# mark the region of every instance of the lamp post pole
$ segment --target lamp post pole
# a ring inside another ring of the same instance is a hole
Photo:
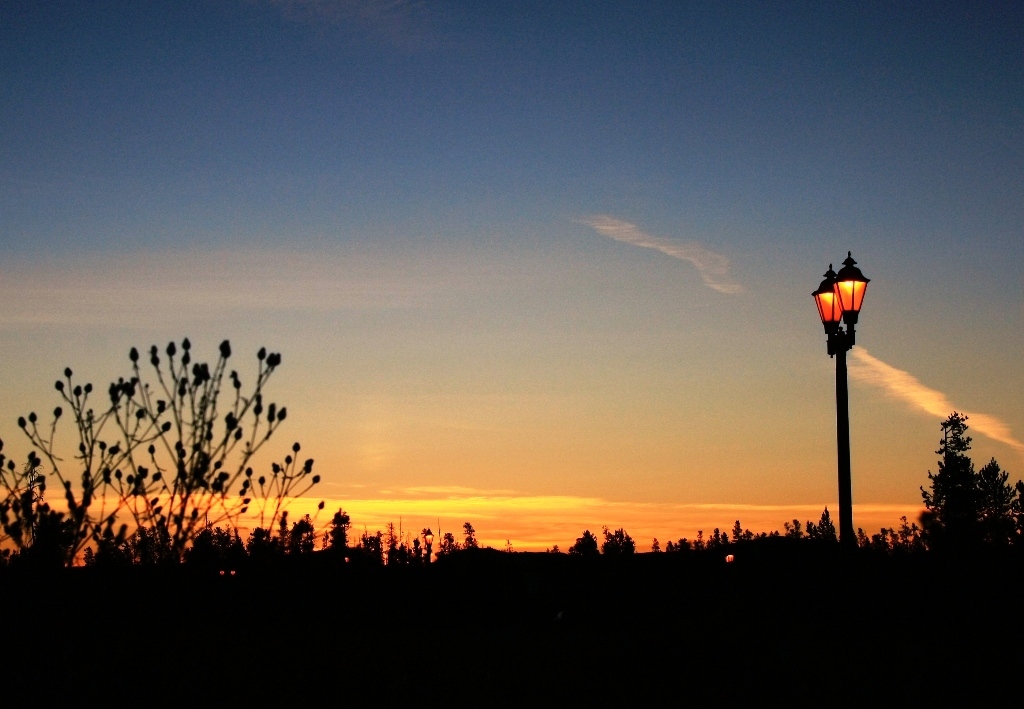
[[[837,461],[838,472],[839,522],[839,540],[844,548],[855,548],[856,542],[852,518],[852,482],[850,450],[848,375],[846,353],[855,345],[855,328],[869,279],[865,278],[849,253],[844,265],[838,274],[833,271],[831,265],[819,287],[813,294],[827,337],[827,353],[836,360]],[[845,331],[840,325],[845,323]]]
[[[838,474],[839,522],[840,541],[845,546],[853,546],[855,539],[852,517],[852,482],[850,448],[849,407],[847,364],[847,347],[838,347],[835,355],[836,365],[836,401]]]

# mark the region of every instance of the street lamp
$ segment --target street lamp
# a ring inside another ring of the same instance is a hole
[[[838,462],[840,541],[845,547],[853,547],[856,543],[852,519],[852,498],[849,421],[848,384],[846,354],[855,344],[855,329],[869,278],[865,278],[848,251],[848,256],[838,274],[830,266],[818,288],[813,294],[823,326],[827,335],[827,354],[836,359],[837,452]]]
[[[426,562],[427,564],[431,563],[432,548],[432,544],[434,536],[430,528],[425,528],[422,533],[426,549]]]

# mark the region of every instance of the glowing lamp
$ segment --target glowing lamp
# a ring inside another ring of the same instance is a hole
[[[429,527],[424,534],[424,541],[428,548],[432,546],[434,535]]]
[[[812,294],[816,303],[822,323],[827,334],[835,334],[838,330],[843,313],[841,301],[837,294],[837,275],[830,266],[823,279],[819,287]]]
[[[732,563],[735,561],[735,557],[733,554],[729,554],[725,556],[725,559],[726,563]]]
[[[836,276],[835,291],[841,302],[844,321],[848,324],[856,324],[866,290],[866,286],[869,281],[856,266],[856,261],[852,259],[852,253],[848,251],[848,257],[843,263],[843,267]]]

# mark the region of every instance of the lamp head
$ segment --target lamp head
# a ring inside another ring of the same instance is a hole
[[[848,256],[843,263],[843,267],[836,276],[835,291],[840,301],[843,314],[843,320],[850,325],[856,324],[866,290],[866,286],[869,281],[856,266],[856,261],[852,259],[852,253],[848,251]]]
[[[824,279],[819,286],[812,294],[817,306],[820,317],[826,333],[830,335],[837,333],[843,315],[843,311],[840,299],[837,294],[837,275],[832,269],[831,263],[828,270],[824,275]]]

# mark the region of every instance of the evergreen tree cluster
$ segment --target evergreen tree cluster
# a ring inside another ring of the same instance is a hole
[[[1003,547],[1021,544],[1024,539],[1024,482],[1009,483],[1009,475],[993,458],[978,471],[968,454],[972,440],[967,434],[967,416],[954,411],[941,425],[943,434],[937,453],[941,456],[935,472],[929,472],[930,489],[920,488],[926,510],[922,516],[924,542],[928,547],[940,550],[960,551],[982,546]]]

